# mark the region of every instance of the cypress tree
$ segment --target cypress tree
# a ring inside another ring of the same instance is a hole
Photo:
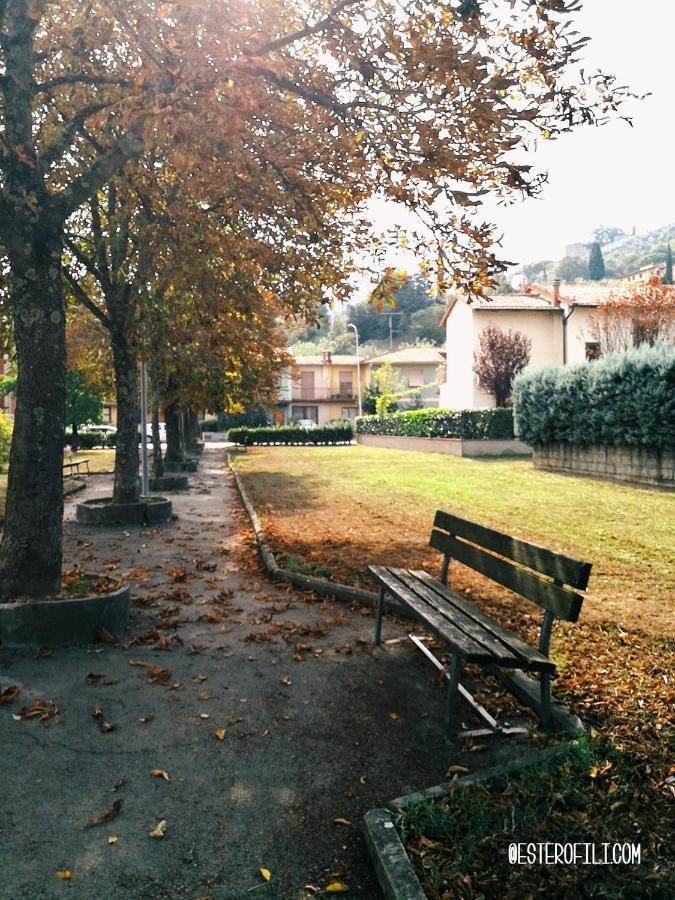
[[[601,247],[599,242],[594,242],[591,246],[589,258],[589,276],[590,280],[597,281],[602,280],[605,276],[605,266],[603,257]]]
[[[666,266],[663,278],[663,284],[668,285],[673,285],[673,267],[672,252],[671,247],[669,242],[667,246],[666,259]]]

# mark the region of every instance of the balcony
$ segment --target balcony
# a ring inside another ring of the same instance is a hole
[[[356,402],[356,397],[353,387],[349,386],[338,390],[322,387],[313,388],[306,386],[293,385],[292,392],[292,402],[313,402],[317,401],[352,402]]]

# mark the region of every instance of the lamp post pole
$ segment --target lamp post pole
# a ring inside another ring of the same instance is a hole
[[[356,346],[357,374],[357,386],[358,408],[358,413],[359,417],[362,416],[361,382],[360,379],[360,366],[359,343],[359,337],[357,328],[353,323],[349,323],[347,327],[353,329],[355,334]]]
[[[142,427],[141,436],[142,461],[141,472],[141,492],[143,496],[149,495],[149,477],[148,454],[147,427],[147,386],[146,363],[142,358],[140,368],[140,388],[141,410],[141,423]]]

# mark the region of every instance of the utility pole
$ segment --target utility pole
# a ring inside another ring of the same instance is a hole
[[[391,351],[393,348],[393,316],[402,316],[402,313],[386,313],[389,319],[389,350]]]
[[[359,334],[355,324],[349,323],[347,327],[353,329],[355,334],[356,344],[357,375],[357,387],[358,409],[358,413],[359,417],[362,416],[362,402],[361,393],[360,370]]]

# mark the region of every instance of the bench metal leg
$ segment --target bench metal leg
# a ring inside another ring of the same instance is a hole
[[[551,720],[551,674],[543,671],[540,675],[540,697],[541,703],[540,718],[544,727],[549,727]]]
[[[378,598],[376,604],[376,619],[374,643],[377,645],[381,644],[381,638],[382,622],[384,606],[384,598],[385,590],[382,584],[379,588]]]
[[[452,739],[457,731],[456,713],[459,690],[459,680],[461,664],[461,658],[456,654],[452,656],[448,677],[447,706],[447,726],[449,739]]]

